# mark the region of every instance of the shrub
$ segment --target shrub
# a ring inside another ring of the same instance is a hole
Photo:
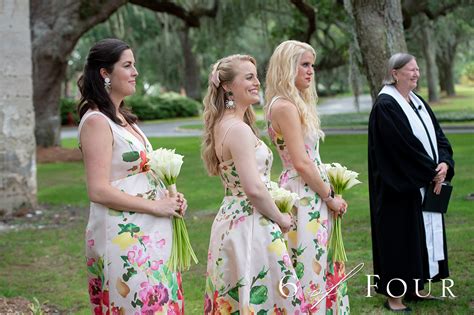
[[[461,83],[465,85],[473,86],[474,84],[474,62],[471,62],[465,66],[463,70],[463,74],[461,78]]]
[[[126,103],[138,117],[141,121],[148,120],[181,117],[190,117],[199,115],[201,105],[196,101],[186,97],[184,97],[174,93],[168,93],[160,96],[149,96],[141,97],[137,96],[129,98]]]
[[[61,124],[64,125],[77,125],[79,122],[79,117],[76,110],[77,106],[77,101],[73,99],[67,98],[61,98],[60,100],[60,104]]]
[[[169,118],[182,117],[190,117],[199,115],[201,106],[201,104],[194,100],[180,95],[176,93],[166,93],[159,96],[134,96],[126,99],[125,102],[127,106],[131,108],[141,121],[148,120]],[[78,124],[79,118],[76,111],[77,101],[72,99],[62,98],[60,102],[61,118],[62,125],[74,124]]]

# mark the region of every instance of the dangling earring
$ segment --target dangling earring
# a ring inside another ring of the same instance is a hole
[[[230,91],[227,92],[225,92],[226,99],[225,101],[225,105],[226,109],[233,109],[235,108],[235,104],[233,100],[229,98],[233,96],[233,93]]]
[[[111,86],[111,82],[110,78],[106,77],[104,80],[104,87],[106,90],[110,90]]]

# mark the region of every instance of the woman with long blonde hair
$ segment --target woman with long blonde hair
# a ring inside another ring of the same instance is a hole
[[[349,314],[349,309],[346,281],[326,297],[327,292],[344,276],[344,263],[331,263],[328,257],[328,241],[334,216],[345,214],[348,205],[342,198],[335,196],[330,184],[319,154],[319,142],[324,136],[316,109],[317,95],[314,82],[314,72],[313,68],[316,56],[314,49],[310,45],[298,41],[290,40],[282,43],[276,48],[269,62],[266,79],[265,110],[269,135],[272,141],[276,146],[284,168],[279,179],[280,186],[298,194],[301,199],[295,217],[295,223],[287,234],[288,245],[293,265],[297,272],[307,302],[311,304],[310,313],[324,314],[332,310],[332,314]]]
[[[205,129],[202,147],[202,157],[210,175],[220,175],[225,191],[225,196],[212,226],[208,256],[204,314],[228,314],[236,312],[243,314],[250,314],[263,312],[295,314],[304,306],[304,299],[286,248],[282,232],[287,231],[291,225],[291,215],[280,213],[268,191],[272,161],[272,152],[257,136],[253,125],[255,118],[251,105],[259,102],[259,90],[260,84],[257,75],[255,58],[245,55],[233,55],[224,58],[215,63],[210,74],[207,94],[204,100],[204,119]]]

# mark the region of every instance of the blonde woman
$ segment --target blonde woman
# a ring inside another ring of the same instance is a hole
[[[228,314],[236,312],[243,314],[265,313],[298,314],[304,302],[301,290],[285,244],[282,232],[288,231],[291,225],[290,215],[279,212],[268,191],[272,161],[272,152],[256,135],[254,124],[255,118],[251,105],[259,102],[259,91],[260,83],[257,76],[255,59],[246,55],[233,55],[220,60],[212,67],[207,94],[204,99],[204,117],[205,129],[202,147],[202,157],[210,175],[220,176],[225,190],[225,196],[212,226],[208,256],[205,302],[205,314]]]
[[[269,135],[272,141],[276,146],[284,168],[280,178],[280,186],[298,194],[301,198],[295,219],[295,223],[287,234],[289,251],[293,254],[291,258],[308,303],[312,304],[311,313],[324,314],[332,310],[333,314],[349,314],[349,308],[346,283],[344,283],[325,298],[326,293],[344,276],[344,264],[332,264],[328,259],[328,241],[334,216],[345,214],[348,205],[341,197],[335,197],[319,155],[319,140],[324,137],[316,110],[317,94],[315,89],[313,68],[316,56],[314,49],[306,43],[290,40],[282,43],[276,48],[270,60],[266,78],[266,104],[265,109]]]

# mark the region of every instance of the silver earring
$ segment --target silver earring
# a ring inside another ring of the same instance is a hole
[[[104,80],[104,87],[107,91],[108,90],[111,88],[111,82],[110,78],[106,77]]]
[[[233,109],[235,108],[235,104],[233,100],[229,98],[234,95],[233,94],[231,91],[229,91],[225,93],[226,98],[225,105],[226,109]]]
[[[234,101],[232,100],[227,100],[226,99],[225,104],[226,109],[234,109],[235,107]]]

